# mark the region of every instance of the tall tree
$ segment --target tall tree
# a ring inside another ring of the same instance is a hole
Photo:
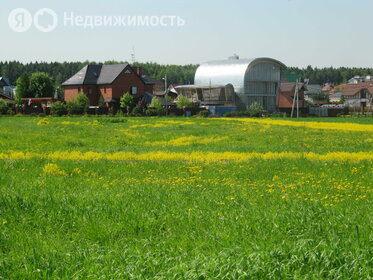
[[[30,82],[30,92],[37,98],[48,97],[52,97],[54,92],[54,88],[52,80],[48,74],[40,72],[36,72],[31,75]]]
[[[17,80],[16,83],[16,97],[17,99],[33,97],[34,96],[31,96],[29,88],[30,86],[30,80],[28,74],[24,72]]]

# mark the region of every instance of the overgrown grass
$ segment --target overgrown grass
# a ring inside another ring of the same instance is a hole
[[[371,161],[327,161],[299,159],[254,160],[242,162],[234,161],[167,161],[51,160],[36,158],[32,159],[0,160],[0,279],[369,279],[373,277],[372,270],[372,213],[373,167]],[[119,152],[145,153],[158,151],[180,153],[201,152],[313,152],[320,155],[334,151],[373,153],[373,132],[310,128],[249,123],[236,120],[167,118],[98,118],[48,118],[42,125],[39,118],[0,118],[0,153],[30,152],[47,154],[54,152],[70,151],[114,153]],[[360,123],[359,118],[348,121]],[[364,121],[368,128],[373,124]],[[324,121],[311,119],[306,121]]]

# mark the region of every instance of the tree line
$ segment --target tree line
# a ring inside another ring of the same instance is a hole
[[[52,80],[57,87],[76,73],[87,64],[96,64],[100,65],[107,64],[128,63],[121,61],[107,61],[103,63],[91,61],[77,62],[34,62],[25,64],[17,61],[7,61],[3,62],[0,62],[0,76],[10,78],[13,85],[24,72],[30,76],[34,73],[39,72],[47,73],[52,79]],[[156,63],[139,63],[137,62],[131,65],[142,67],[143,73],[150,77],[160,80],[167,75],[168,83],[179,84],[193,84],[194,80],[194,75],[198,65],[163,65]]]
[[[357,75],[362,76],[373,75],[373,68],[350,68],[346,67],[334,68],[335,67],[320,68],[309,66],[305,68],[289,67],[285,70],[285,74],[294,74],[298,75],[301,79],[309,79],[311,84],[319,84],[321,85],[327,83],[333,83],[337,85],[343,83],[347,83],[349,79],[350,79]]]
[[[42,72],[46,73],[51,77],[54,84],[58,87],[66,80],[77,72],[87,64],[106,64],[127,63],[122,61],[107,61],[103,63],[91,61],[77,62],[34,62],[25,64],[17,61],[0,62],[0,76],[7,77],[14,83],[24,72],[30,76],[36,72]],[[373,74],[373,68],[351,68],[345,67],[335,68],[331,67],[323,68],[309,66],[305,68],[290,67],[285,70],[283,74],[295,74],[303,78],[310,79],[310,82],[316,84],[323,84],[328,82],[332,82],[336,84],[346,83],[351,78],[357,75],[362,76]],[[132,65],[142,67],[143,73],[160,81],[167,74],[169,84],[193,84],[195,72],[198,66],[193,64],[187,65],[163,65],[156,63],[141,63],[137,62]]]

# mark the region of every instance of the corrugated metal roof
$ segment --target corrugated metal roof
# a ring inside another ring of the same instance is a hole
[[[233,59],[213,61],[204,63],[199,66],[196,72],[195,77],[195,85],[203,85],[216,84],[221,85],[232,84],[234,87],[236,92],[239,92],[243,90],[245,81],[245,77],[248,70],[255,65],[261,63],[267,63],[274,64],[282,68],[287,68],[284,64],[274,59],[263,57],[265,58],[247,59]]]

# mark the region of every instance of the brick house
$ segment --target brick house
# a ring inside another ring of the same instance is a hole
[[[112,65],[88,65],[83,68],[73,76],[62,84],[64,91],[64,97],[65,101],[70,101],[77,97],[79,92],[84,93],[89,98],[91,106],[98,106],[101,97],[108,106],[118,104],[122,96],[127,92],[133,95],[133,98],[140,99],[147,93],[153,94],[155,83],[146,79],[142,72],[140,67],[133,67],[128,64],[116,64]]]

